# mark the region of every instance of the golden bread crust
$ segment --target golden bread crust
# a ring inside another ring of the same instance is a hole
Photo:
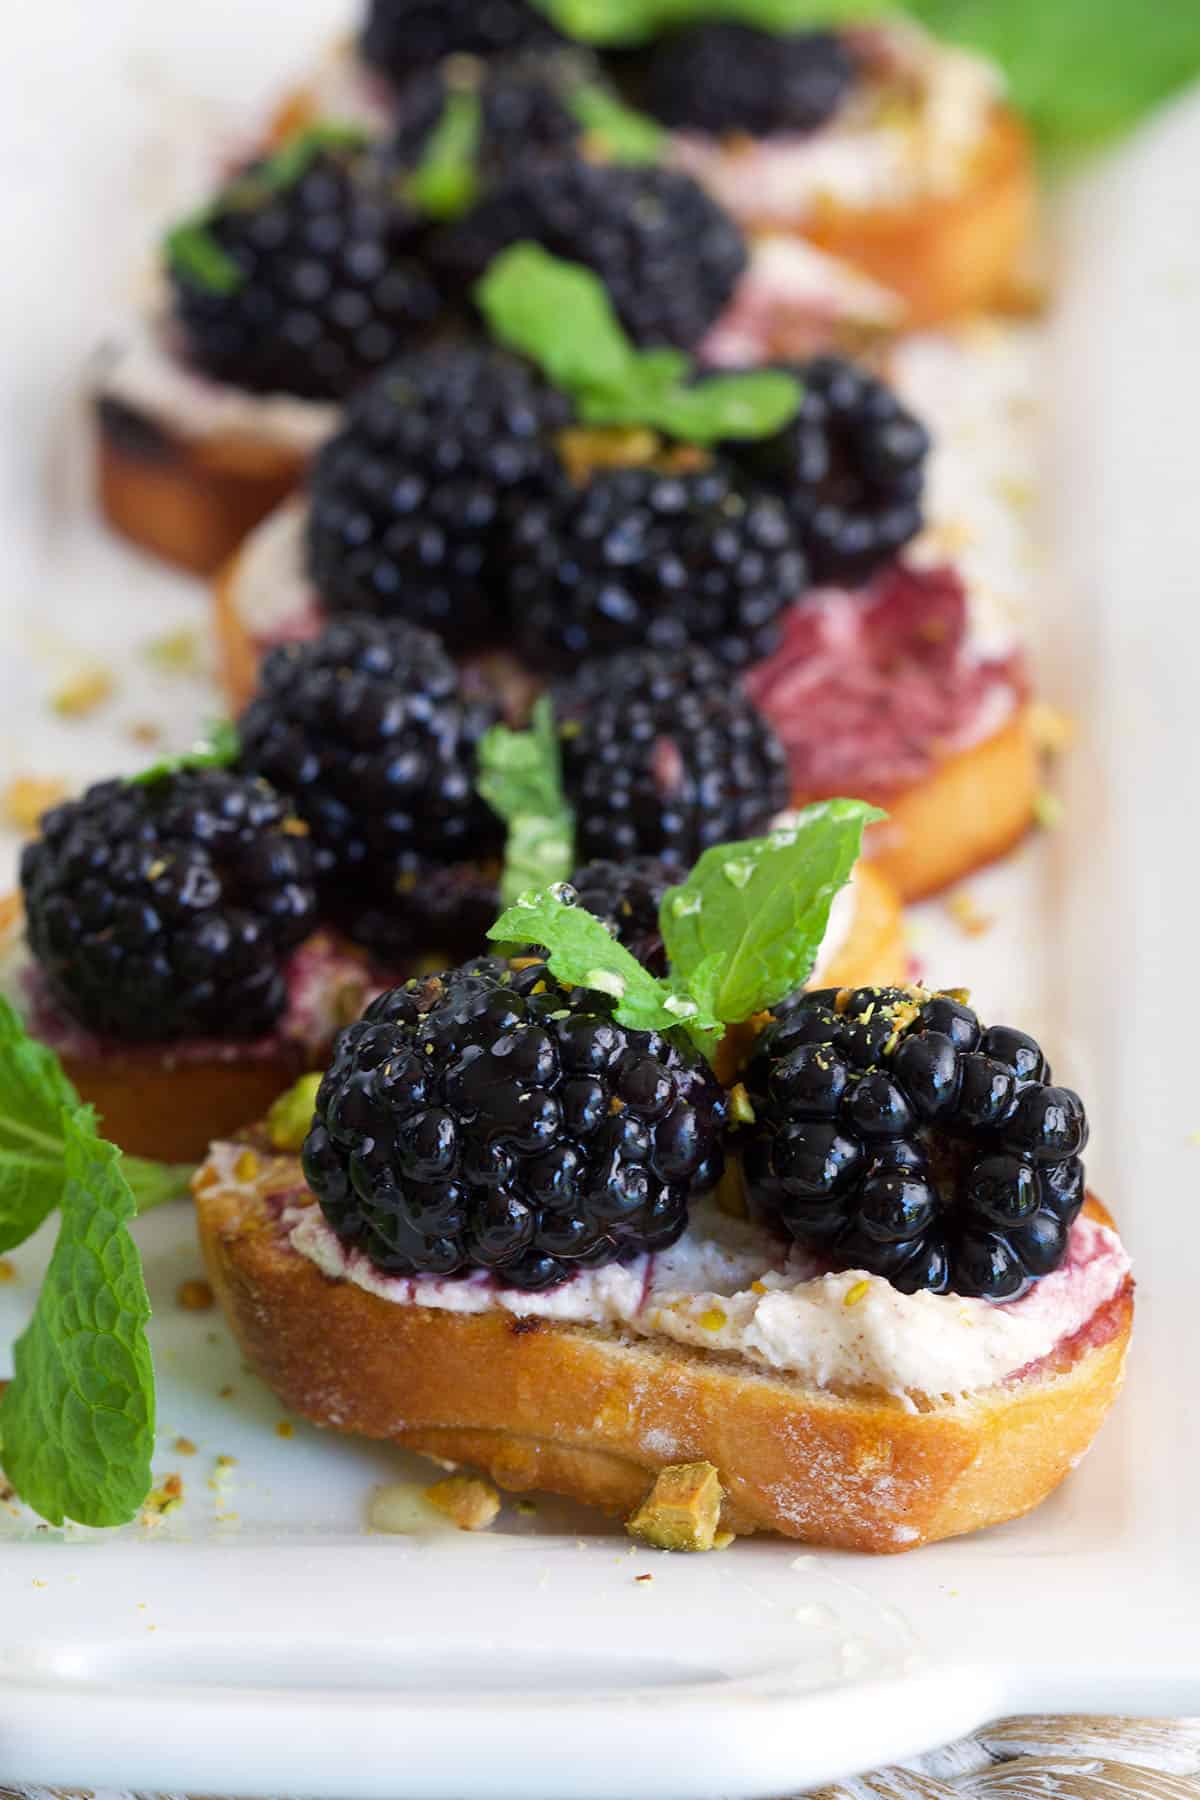
[[[926,779],[880,801],[889,814],[886,822],[868,835],[865,853],[906,903],[924,899],[1012,851],[1033,825],[1041,778],[1040,761],[1030,706],[1024,705],[1000,730],[979,743],[939,760]]]
[[[224,565],[251,530],[295,489],[303,477],[307,457],[297,451],[263,440],[227,434],[192,440],[148,422],[145,446],[127,441],[98,408],[95,440],[97,498],[106,519],[119,534],[170,563],[201,575],[210,575]]]
[[[1014,1517],[1045,1499],[1089,1445],[1119,1387],[1132,1316],[1131,1288],[1111,1302],[1106,1340],[1065,1350],[1058,1367],[953,1404],[910,1413],[891,1397],[857,1397],[820,1391],[738,1360],[596,1328],[516,1318],[505,1313],[459,1314],[391,1303],[348,1282],[332,1281],[290,1247],[277,1222],[280,1195],[297,1196],[298,1164],[275,1158],[256,1189],[226,1187],[211,1164],[195,1180],[199,1231],[208,1271],[245,1356],[288,1407],[323,1426],[380,1439],[450,1462],[478,1465],[505,1489],[547,1489],[617,1512],[634,1508],[662,1466],[704,1460],[717,1466],[727,1497],[723,1521],[730,1530],[768,1529],[818,1545],[882,1552],[902,1550]]]

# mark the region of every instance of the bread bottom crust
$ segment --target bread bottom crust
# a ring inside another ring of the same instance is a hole
[[[1064,1346],[1051,1365],[958,1402],[910,1412],[892,1397],[839,1395],[730,1359],[658,1340],[502,1313],[460,1314],[392,1303],[347,1282],[331,1281],[291,1247],[279,1224],[280,1195],[296,1193],[300,1173],[294,1159],[273,1159],[256,1190],[224,1188],[214,1167],[203,1168],[195,1182],[200,1237],[210,1278],[246,1358],[288,1406],[320,1426],[388,1441],[446,1462],[474,1464],[509,1490],[546,1489],[612,1511],[629,1512],[643,1497],[658,1469],[700,1459],[717,1466],[727,1497],[723,1521],[731,1531],[763,1529],[822,1546],[880,1552],[900,1551],[1018,1516],[1043,1500],[1087,1450],[1119,1387],[1131,1324],[1133,1291],[1127,1285],[1078,1344]]]
[[[303,476],[306,459],[301,453],[267,441],[226,435],[191,441],[153,421],[132,415],[120,429],[102,403],[96,407],[96,490],[101,509],[110,526],[134,543],[170,563],[196,574],[212,575],[225,564],[252,529],[296,488]]]

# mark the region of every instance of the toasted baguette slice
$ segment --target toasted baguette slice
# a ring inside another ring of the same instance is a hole
[[[1004,304],[1014,292],[1016,274],[1032,239],[1036,206],[1036,184],[1030,139],[1022,123],[1007,107],[997,106],[963,183],[949,193],[927,195],[905,206],[854,208],[830,201],[805,220],[798,233],[904,300],[904,329],[917,329]],[[763,220],[777,228],[781,221]]]
[[[878,1552],[906,1549],[1015,1517],[1044,1500],[1089,1446],[1119,1387],[1132,1318],[1131,1288],[1125,1287],[1094,1318],[1088,1331],[1030,1374],[960,1400],[910,1412],[896,1399],[818,1390],[738,1358],[598,1328],[490,1311],[462,1314],[391,1302],[348,1282],[331,1280],[293,1248],[280,1223],[283,1195],[291,1205],[303,1183],[296,1158],[266,1155],[255,1185],[226,1183],[211,1162],[194,1181],[200,1236],[209,1275],[246,1358],[288,1406],[318,1424],[391,1442],[450,1464],[474,1464],[508,1490],[546,1489],[616,1512],[630,1512],[643,1498],[657,1471],[670,1463],[706,1461],[717,1467],[726,1495],[723,1524],[732,1531],[770,1530],[819,1545]]]
[[[865,854],[907,904],[926,898],[1009,853],[1030,830],[1034,822],[1040,782],[1040,757],[1029,705],[1024,705],[997,731],[973,746],[941,758],[923,780],[880,799],[888,814],[887,821],[869,831]],[[797,805],[813,796],[797,796]]]
[[[266,438],[227,433],[190,438],[160,422],[100,398],[96,405],[96,481],[99,504],[110,525],[135,544],[174,565],[202,575],[211,575],[227,561],[250,531],[297,487],[303,476],[307,457],[294,449]]]

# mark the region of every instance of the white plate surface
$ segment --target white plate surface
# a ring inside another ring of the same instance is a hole
[[[1040,577],[1043,686],[1081,718],[1082,744],[1061,775],[1063,827],[970,888],[996,929],[969,939],[935,906],[921,915],[919,951],[933,980],[971,984],[981,1006],[1042,1030],[1058,1064],[1086,1093],[1097,1126],[1089,1173],[1118,1212],[1140,1273],[1140,1319],[1128,1390],[1090,1458],[1036,1516],[980,1537],[882,1561],[754,1541],[705,1559],[650,1557],[584,1514],[548,1502],[483,1536],[370,1537],[363,1527],[372,1486],[420,1473],[406,1458],[292,1425],[238,1360],[216,1315],[181,1312],[174,1294],[200,1264],[184,1207],[143,1222],[164,1426],[156,1469],[184,1476],[185,1505],[154,1532],[58,1533],[0,1507],[0,1779],[211,1792],[595,1800],[778,1794],[921,1750],[1014,1710],[1200,1711],[1200,1445],[1190,1395],[1200,1354],[1200,1090],[1195,1067],[1200,520],[1194,423],[1200,415],[1200,253],[1194,213],[1200,105],[1184,104],[1065,195],[1059,229],[1063,301],[1042,366],[1044,502],[1051,566]],[[211,702],[199,677],[148,678],[141,651],[148,637],[204,620],[202,593],[105,540],[89,521],[72,412],[82,354],[123,302],[122,272],[162,197],[194,179],[171,145],[216,115],[185,94],[261,95],[340,19],[333,4],[161,6],[52,1],[23,12],[0,79],[5,281],[0,290],[0,496],[6,549],[0,767],[78,777],[137,759],[127,728],[154,716],[182,743]],[[121,663],[119,699],[87,729],[49,721],[43,696],[84,651]],[[35,1242],[14,1257],[18,1281],[0,1288],[0,1344],[8,1345],[31,1305],[47,1245]]]

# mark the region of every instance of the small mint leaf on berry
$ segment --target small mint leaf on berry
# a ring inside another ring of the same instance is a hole
[[[660,922],[674,982],[699,999],[709,1013],[726,1024],[738,1023],[766,1010],[803,985],[810,973],[826,932],[832,900],[848,879],[860,852],[865,825],[885,816],[877,809],[857,800],[838,799],[808,807],[766,837],[707,849],[683,884],[669,890],[661,903]]]

